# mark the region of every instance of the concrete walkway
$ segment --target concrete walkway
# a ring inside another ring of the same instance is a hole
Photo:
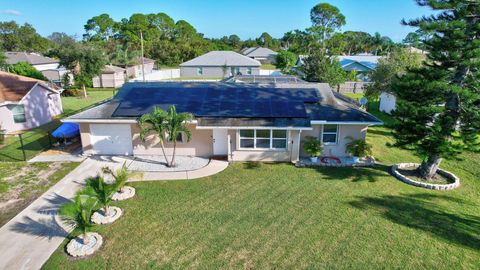
[[[108,166],[113,169],[119,168],[125,163],[128,167],[133,159],[120,157],[94,157],[87,159],[76,168],[6,224],[0,228],[0,269],[39,269],[64,240],[70,230],[64,227],[58,218],[57,213],[59,207],[73,198],[75,194],[84,184],[84,179],[98,174],[103,166]],[[146,172],[142,180],[133,180],[135,181],[187,179],[192,179],[209,176],[224,170],[229,164],[225,161],[212,160],[208,165],[198,170],[178,172]]]
[[[86,160],[70,173],[41,196],[6,224],[0,228],[0,269],[39,269],[59,246],[68,234],[69,230],[63,227],[59,221],[56,213],[59,207],[74,197],[76,191],[80,189],[84,184],[84,179],[88,177],[97,175],[100,171],[101,167],[108,166],[114,169],[122,165],[124,160],[119,159],[104,160],[102,161],[90,159]]]

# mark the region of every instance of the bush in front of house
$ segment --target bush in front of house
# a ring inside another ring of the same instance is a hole
[[[312,136],[308,136],[307,138],[306,136],[306,141],[304,143],[304,151],[309,155],[312,162],[316,162],[318,161],[318,157],[320,156],[323,149],[323,148],[322,144],[318,138]]]

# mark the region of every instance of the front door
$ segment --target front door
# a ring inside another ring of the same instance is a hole
[[[228,130],[226,129],[213,129],[213,154],[216,156],[223,156],[228,155]]]

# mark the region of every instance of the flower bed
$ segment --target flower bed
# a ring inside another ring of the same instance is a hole
[[[449,190],[454,189],[460,186],[460,180],[457,176],[450,172],[440,169],[436,173],[450,180],[452,182],[448,184],[437,184],[418,181],[410,178],[400,173],[399,170],[405,169],[418,168],[419,164],[415,163],[401,163],[393,165],[391,170],[393,175],[394,176],[401,181],[414,186],[435,190]]]

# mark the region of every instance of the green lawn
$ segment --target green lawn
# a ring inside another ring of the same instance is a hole
[[[10,201],[10,203],[0,208],[0,227],[4,224],[27,206],[34,200],[54,184],[63,178],[67,174],[79,165],[79,163],[37,163],[15,162],[0,162],[0,205],[3,205]]]
[[[70,97],[62,97],[62,99],[64,114],[57,119],[47,124],[31,130],[27,131],[23,134],[24,143],[27,160],[33,157],[42,151],[51,147],[47,132],[51,132],[58,127],[61,123],[59,119],[73,114],[90,107],[99,102],[112,97],[113,95],[113,89],[108,89],[94,90],[88,89],[88,98]],[[23,161],[23,154],[21,150],[21,144],[18,136],[10,136],[5,141],[4,145],[0,145],[0,161]]]
[[[104,245],[96,255],[87,259],[73,260],[64,253],[66,240],[45,264],[43,269],[304,269],[478,269],[480,254],[480,219],[478,209],[480,202],[480,154],[466,153],[461,161],[444,161],[442,167],[455,173],[462,179],[462,187],[453,191],[433,191],[407,185],[389,175],[387,165],[373,168],[297,168],[288,164],[235,163],[219,174],[199,180],[145,182],[132,184],[137,188],[137,196],[132,200],[117,203],[124,211],[124,215],[113,224],[94,228],[104,237]],[[389,165],[395,162],[407,162],[420,160],[410,152],[386,146],[386,142],[392,142],[389,129],[382,127],[376,127],[369,130],[368,140],[374,144],[374,154],[378,160]]]
[[[271,64],[262,64],[260,68],[262,69],[269,70],[274,70],[278,68],[274,65],[272,64]]]

